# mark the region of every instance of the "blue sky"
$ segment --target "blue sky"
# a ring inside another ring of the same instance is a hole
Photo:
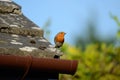
[[[73,41],[75,37],[75,36],[79,34],[79,36],[83,36],[87,33],[85,31],[87,24],[85,24],[89,21],[93,21],[91,20],[92,18],[95,22],[98,34],[99,33],[100,33],[99,36],[104,36],[102,37],[111,36],[115,36],[115,35],[117,31],[117,26],[115,22],[110,17],[109,13],[111,13],[114,15],[118,16],[119,20],[120,18],[120,0],[14,0],[14,2],[15,2],[21,6],[22,6],[22,11],[25,16],[26,16],[36,24],[41,27],[44,26],[45,22],[49,19],[51,19],[51,24],[50,29],[52,33],[51,32],[50,42],[53,43],[54,37],[59,31],[63,31],[67,33],[66,36],[65,41],[71,44],[75,41]]]

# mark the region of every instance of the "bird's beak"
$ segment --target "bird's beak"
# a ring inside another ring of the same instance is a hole
[[[66,33],[63,34],[66,35]]]

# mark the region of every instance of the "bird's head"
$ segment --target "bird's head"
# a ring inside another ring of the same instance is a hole
[[[65,36],[66,33],[64,32],[59,32],[58,34],[61,36]]]

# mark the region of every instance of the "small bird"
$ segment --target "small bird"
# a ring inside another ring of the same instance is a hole
[[[55,44],[55,48],[59,48],[63,45],[64,41],[64,37],[66,33],[64,32],[60,32],[55,36],[54,40]]]
[[[66,33],[64,32],[60,32],[55,36],[54,40],[55,44],[55,48],[60,48],[63,44],[65,39],[64,38],[64,37]]]

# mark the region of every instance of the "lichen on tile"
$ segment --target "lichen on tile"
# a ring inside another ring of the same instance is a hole
[[[13,37],[20,37],[18,35],[14,34],[10,35]]]
[[[44,42],[48,42],[48,41],[42,38],[41,37],[38,41]]]
[[[41,30],[39,27],[31,27],[32,29]]]
[[[37,48],[35,47],[23,46],[25,47],[18,48],[22,51],[32,52],[33,50],[37,50]]]
[[[23,43],[19,42],[18,42],[15,40],[11,40],[11,42],[9,43],[19,45],[23,45]]]

